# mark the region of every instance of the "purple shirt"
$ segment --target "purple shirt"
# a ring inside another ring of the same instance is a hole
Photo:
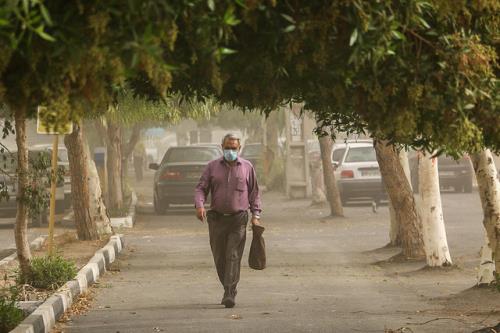
[[[203,207],[207,199],[208,192],[211,196],[211,203],[210,208],[220,213],[233,213],[250,210],[253,214],[259,215],[261,211],[261,204],[255,169],[250,162],[240,157],[237,159],[235,164],[231,167],[222,157],[208,163],[195,190],[195,208]]]

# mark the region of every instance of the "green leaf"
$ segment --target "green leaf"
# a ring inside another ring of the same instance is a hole
[[[214,11],[215,9],[215,5],[214,0],[207,0],[207,5],[211,11]]]
[[[285,14],[281,14],[282,17],[289,22],[293,24],[297,23],[296,22],[291,16]]]
[[[237,53],[237,51],[229,48],[228,48],[223,47],[219,48],[219,53],[223,55],[227,55]]]
[[[45,21],[48,25],[53,25],[53,23],[51,19],[50,15],[46,7],[42,4],[40,4],[40,7],[41,13]]]
[[[56,41],[55,38],[48,34],[44,31],[42,30],[38,30],[37,28],[37,34],[43,39],[51,42],[55,42]]]
[[[288,26],[284,29],[282,30],[286,33],[294,31],[296,28],[296,26],[294,25],[290,25]]]
[[[473,104],[468,104],[464,106],[464,109],[468,110],[471,109],[472,109],[476,106]]]
[[[244,0],[235,0],[235,3],[241,7],[246,8],[247,8],[245,3]]]
[[[356,41],[358,36],[358,32],[357,29],[354,29],[350,37],[350,39],[349,46],[355,45],[354,44]]]
[[[396,30],[394,30],[391,32],[394,37],[398,39],[403,40],[405,39],[405,36],[400,32]]]
[[[424,27],[429,29],[430,27],[430,26],[422,17],[418,17],[418,19],[420,22]]]
[[[22,2],[24,12],[27,14],[29,13],[29,0],[23,0],[23,4]]]
[[[8,20],[2,19],[0,19],[0,26],[7,26],[9,24]]]
[[[223,20],[226,25],[234,26],[239,24],[241,21],[237,19],[235,15],[234,14],[234,9],[233,7],[229,7],[225,12]]]

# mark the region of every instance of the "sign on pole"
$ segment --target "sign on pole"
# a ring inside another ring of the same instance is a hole
[[[55,208],[56,202],[55,198],[56,194],[57,174],[58,136],[60,135],[71,134],[73,130],[73,123],[67,116],[47,108],[43,106],[39,106],[37,110],[37,134],[45,134],[54,135],[51,164],[51,184],[50,197],[48,243],[48,249],[49,255],[53,255],[54,246],[53,245],[55,218]]]
[[[56,111],[50,110],[44,106],[38,106],[37,113],[37,134],[56,134],[60,135],[71,134],[73,130],[73,123],[66,114],[62,114]]]

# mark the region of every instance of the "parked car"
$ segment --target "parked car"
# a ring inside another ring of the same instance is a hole
[[[67,149],[65,146],[59,145],[58,148],[58,167],[63,170],[64,182],[64,208],[69,208],[71,205],[71,178],[69,165],[69,161]],[[52,154],[52,144],[38,144],[30,147],[30,151],[45,151],[50,154]],[[59,212],[61,209],[59,206]]]
[[[241,152],[241,157],[251,162],[254,167],[256,167],[261,164],[263,156],[263,147],[262,143],[250,143],[244,145]]]
[[[161,214],[165,213],[172,204],[188,204],[193,203],[194,190],[205,167],[210,161],[221,157],[223,153],[221,148],[213,145],[206,145],[184,146],[171,147],[167,150],[160,164],[154,163],[149,164],[149,168],[155,170],[153,194],[154,194],[154,208],[156,213]]]
[[[5,152],[0,155],[2,174],[0,181],[2,185],[8,192],[9,199],[7,201],[4,197],[0,202],[0,212],[2,215],[15,216],[17,209],[16,201],[17,195],[17,151],[11,151],[9,152]],[[56,213],[62,213],[65,209],[64,186],[64,182],[62,181],[57,183],[56,192]],[[28,157],[29,165],[32,165],[35,160],[39,158],[39,154],[48,154],[44,157],[50,159],[48,151],[29,148]]]
[[[468,193],[472,192],[474,172],[469,156],[465,155],[461,159],[456,160],[449,156],[443,155],[438,157],[438,168],[440,188],[444,189],[452,187],[455,192],[463,192]],[[412,151],[409,155],[409,161],[412,185],[414,192],[419,192],[418,169],[418,157],[416,152]]]
[[[367,200],[379,202],[387,197],[380,172],[372,140],[360,140],[358,141],[350,141],[335,144],[332,150],[332,163],[334,164],[335,174],[343,205],[352,200]]]

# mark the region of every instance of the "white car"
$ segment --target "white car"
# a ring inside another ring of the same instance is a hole
[[[380,172],[372,140],[359,140],[357,141],[349,141],[335,144],[332,150],[332,163],[334,164],[335,176],[339,189],[342,203],[345,204],[351,200],[367,200],[374,201],[378,203],[387,197]]]

